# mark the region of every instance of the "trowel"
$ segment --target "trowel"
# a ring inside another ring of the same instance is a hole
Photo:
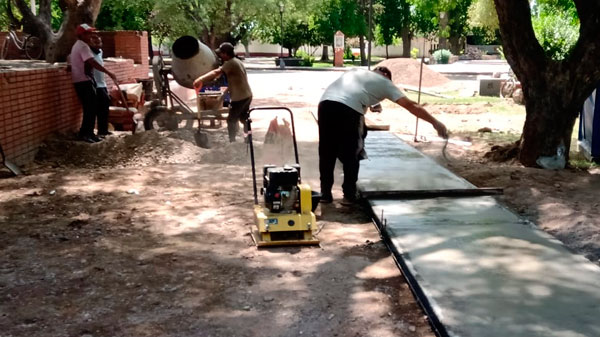
[[[15,164],[6,159],[4,152],[0,143],[0,154],[2,161],[3,166],[4,166],[10,170],[14,175],[18,176],[23,174],[19,167]]]

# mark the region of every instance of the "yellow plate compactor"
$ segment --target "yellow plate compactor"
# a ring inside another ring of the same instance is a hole
[[[256,228],[252,229],[252,237],[257,246],[308,245],[320,244],[312,232],[317,229],[314,211],[321,197],[319,193],[313,192],[308,184],[301,184],[300,169],[294,122],[292,111],[285,107],[256,107],[250,109],[247,121],[248,136],[252,168],[254,196],[254,217]],[[265,165],[262,170],[262,179],[263,185],[259,192],[263,195],[263,202],[259,204],[255,163],[250,114],[257,110],[285,110],[289,112],[291,121],[293,148],[294,146],[295,163],[283,166]]]

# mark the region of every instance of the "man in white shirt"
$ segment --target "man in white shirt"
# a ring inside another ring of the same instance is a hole
[[[102,138],[112,134],[108,129],[108,121],[109,109],[111,102],[106,83],[104,73],[96,69],[93,69],[93,76],[95,83],[98,102],[97,119],[98,137]],[[94,55],[94,60],[100,65],[104,66],[103,59],[102,40],[98,34],[92,34],[90,41],[90,48]]]
[[[364,114],[367,108],[387,99],[395,102],[419,118],[431,123],[441,137],[447,138],[447,130],[445,126],[413,101],[407,98],[391,81],[391,71],[385,67],[378,67],[371,71],[357,69],[346,72],[326,89],[320,100],[318,111],[319,137],[319,163],[322,199],[321,203],[329,203],[333,201],[331,192],[334,181],[334,171],[336,159],[340,159],[343,164],[344,180],[342,187],[344,194],[344,203],[351,203],[356,201],[357,195],[356,183],[358,179],[359,161],[364,158],[363,140],[366,135],[366,128],[364,124]]]
[[[78,26],[76,31],[78,40],[73,45],[70,56],[70,60],[72,79],[78,97],[83,107],[83,115],[82,124],[79,133],[80,139],[89,143],[93,143],[101,141],[94,133],[94,127],[97,115],[98,101],[92,70],[96,69],[105,73],[111,77],[115,83],[118,83],[115,75],[101,65],[94,59],[94,55],[89,46],[91,38],[96,29],[86,24],[82,24]]]

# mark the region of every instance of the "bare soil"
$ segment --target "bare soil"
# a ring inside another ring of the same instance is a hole
[[[38,160],[25,168],[27,175],[10,179],[5,171],[0,184],[0,322],[5,336],[433,336],[427,320],[363,208],[341,206],[339,202],[317,208],[320,245],[312,247],[290,247],[257,249],[249,235],[252,224],[252,179],[246,143],[227,143],[226,129],[206,130],[214,147],[205,150],[194,145],[192,130],[142,132],[134,135],[118,133],[97,144],[83,144],[63,135],[49,139],[39,152]],[[304,180],[316,187],[316,127],[308,109],[296,112]],[[263,145],[258,141],[257,156],[263,158]]]
[[[385,60],[377,64],[377,66],[383,66],[387,67],[391,70],[393,82],[398,85],[402,85],[419,86],[419,74],[421,66],[421,60],[418,60],[410,58],[395,58]],[[434,87],[443,85],[448,83],[451,81],[443,75],[431,69],[427,65],[423,65],[422,78],[422,87]]]
[[[249,235],[252,224],[252,179],[246,143],[228,143],[225,128],[206,130],[213,145],[210,150],[195,146],[192,130],[142,132],[135,135],[120,132],[97,144],[81,144],[64,135],[49,139],[39,153],[38,160],[24,168],[28,175],[11,178],[5,170],[0,170],[0,322],[2,336],[409,336],[433,336],[427,320],[363,208],[340,205],[341,192],[336,185],[333,204],[317,208],[320,246],[256,249]],[[387,103],[381,116],[399,136],[478,186],[504,187],[502,202],[566,244],[571,249],[597,263],[600,257],[599,190],[599,169],[550,171],[522,167],[517,162],[499,163],[489,161],[482,156],[497,142],[472,132],[486,126],[499,135],[520,129],[523,116],[492,115],[485,104],[426,106],[453,131],[453,139],[472,142],[471,146],[448,144],[448,161],[441,154],[443,143],[435,139],[433,128],[421,122],[418,143],[413,142],[414,117]],[[312,116],[317,102],[306,102],[292,85],[281,90],[287,95],[273,95],[298,102],[294,109],[298,134],[303,177],[314,189],[318,184],[316,125]],[[273,152],[260,142],[261,128],[257,128],[257,157],[262,158]],[[272,105],[283,103],[275,98],[257,97],[256,102]]]

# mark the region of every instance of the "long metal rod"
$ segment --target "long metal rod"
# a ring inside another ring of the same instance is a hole
[[[422,77],[424,60],[425,50],[425,38],[424,41],[423,48],[420,66],[419,82],[418,95],[418,99],[417,103],[420,105],[421,92],[422,84]],[[419,119],[417,116],[416,121],[415,131],[414,138],[414,142],[418,142],[418,135],[417,137],[418,131],[418,127]]]
[[[478,196],[499,195],[503,194],[503,188],[498,188],[490,187],[488,188],[456,189],[442,189],[420,190],[398,190],[376,191],[362,191],[360,196],[370,199],[422,199],[440,197],[469,197]]]
[[[369,40],[368,45],[368,70],[372,69],[371,68],[371,63],[372,43],[372,20],[373,4],[373,0],[369,0],[368,22],[369,35],[368,36]]]
[[[252,138],[252,131],[251,124],[252,122],[249,115],[246,121],[248,135],[248,139],[250,150],[251,161],[252,171],[253,185],[254,201],[255,205],[258,205],[258,196],[256,180],[255,163],[254,152]]]
[[[374,224],[379,233],[382,240],[392,254],[395,262],[402,272],[402,274],[408,285],[414,297],[426,314],[429,323],[436,336],[441,337],[448,337],[449,335],[445,327],[440,320],[424,292],[413,273],[413,268],[409,267],[404,259],[401,251],[394,245],[385,225],[385,220],[380,218],[375,214],[371,205],[371,207],[367,207],[370,211]]]

